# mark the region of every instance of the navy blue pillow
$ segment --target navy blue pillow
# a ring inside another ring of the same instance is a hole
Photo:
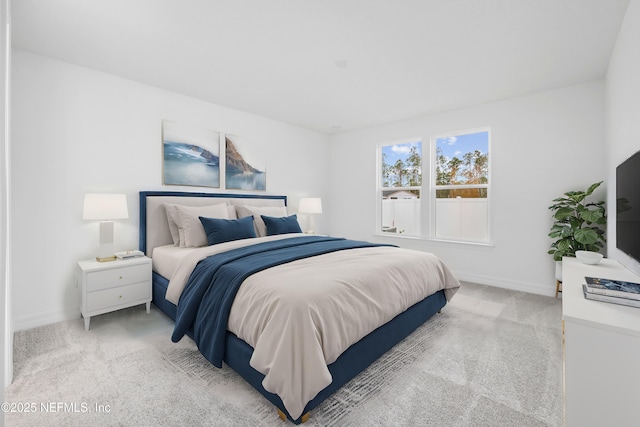
[[[302,233],[302,231],[297,220],[297,216],[295,214],[287,217],[273,217],[261,215],[266,227],[266,232],[267,236],[280,234],[293,233]]]
[[[211,245],[230,241],[256,237],[252,216],[231,220],[226,219],[208,218],[199,216],[199,218],[207,235],[208,245]]]

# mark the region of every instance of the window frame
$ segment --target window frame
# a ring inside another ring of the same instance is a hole
[[[442,133],[432,136],[430,140],[430,165],[431,169],[429,179],[429,240],[441,242],[448,242],[475,245],[492,245],[491,214],[491,204],[492,193],[491,189],[492,177],[491,173],[492,167],[492,154],[491,145],[492,135],[490,126],[485,126],[474,128]],[[436,198],[437,190],[456,189],[472,189],[475,188],[485,188],[487,192],[487,207],[486,222],[487,240],[478,240],[447,238],[442,238],[436,237]],[[488,136],[488,141],[487,145],[488,157],[487,176],[488,180],[488,184],[437,185],[437,140],[443,138],[478,133],[487,132]]]
[[[424,224],[425,199],[424,195],[429,193],[425,189],[425,176],[429,176],[425,171],[425,165],[424,158],[425,148],[424,139],[421,137],[410,137],[378,143],[376,147],[376,208],[376,214],[375,235],[387,237],[396,237],[414,239],[424,239],[425,222]],[[384,177],[382,172],[383,158],[382,148],[388,146],[407,144],[418,142],[421,144],[421,186],[383,187],[383,181]],[[398,191],[407,190],[417,190],[420,192],[419,203],[420,214],[418,220],[420,229],[418,235],[398,233],[391,233],[383,232],[382,229],[383,192],[392,190]],[[430,169],[427,164],[427,171]]]
[[[494,247],[491,224],[492,224],[492,156],[491,144],[492,136],[491,126],[481,126],[483,127],[472,128],[436,134],[428,138],[429,143],[428,150],[425,150],[425,138],[421,137],[402,138],[378,143],[376,147],[376,214],[374,235],[381,237],[423,240],[435,243],[454,244],[488,247]],[[441,238],[436,237],[436,191],[446,189],[460,189],[462,188],[485,188],[487,192],[486,240],[480,240]],[[441,138],[475,133],[488,132],[488,163],[487,170],[488,184],[451,185],[436,185],[437,171],[437,140]],[[420,235],[409,235],[398,233],[386,233],[382,231],[382,198],[383,192],[391,189],[398,190],[416,189],[420,191],[420,216],[419,220],[420,228]],[[383,158],[382,147],[391,145],[412,143],[421,142],[421,186],[401,187],[383,187],[383,175],[382,170]],[[430,156],[425,162],[425,152]]]

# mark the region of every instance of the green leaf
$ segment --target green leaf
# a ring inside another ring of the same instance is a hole
[[[575,229],[579,229],[581,226],[583,222],[584,221],[576,217],[570,216],[572,217],[568,217],[570,226]]]
[[[584,229],[579,229],[575,231],[574,236],[576,241],[584,245],[588,245],[593,244],[599,240],[599,237],[595,230],[588,228],[582,228]]]
[[[580,212],[579,216],[583,219],[589,223],[594,223],[599,221],[604,216],[602,212],[598,210],[584,210]]]
[[[574,212],[573,208],[567,207],[563,207],[559,209],[558,209],[554,215],[555,220],[563,220],[567,218],[572,215]]]
[[[571,192],[573,193],[569,196],[574,202],[579,203],[583,201],[585,199],[586,195],[584,192]]]
[[[571,241],[568,239],[562,239],[557,242],[556,243],[556,248],[561,251],[565,251],[569,249],[571,246]]]
[[[592,184],[586,191],[585,197],[586,196],[588,196],[592,194],[595,189],[599,187],[602,183],[604,181],[600,181],[600,182]]]
[[[574,230],[573,228],[569,226],[566,226],[562,228],[561,233],[561,237],[563,238],[567,238],[573,236],[574,232]]]

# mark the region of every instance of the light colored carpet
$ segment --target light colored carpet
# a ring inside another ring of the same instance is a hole
[[[551,298],[473,284],[464,283],[462,289],[442,311],[314,410],[307,426],[562,426],[561,301]],[[6,413],[7,426],[106,426],[113,425],[136,426],[283,426],[272,405],[229,368],[217,369],[202,357],[192,341],[187,338],[176,344],[170,341],[172,322],[154,308],[150,315],[140,306],[92,318],[90,332],[84,332],[82,320],[68,321],[16,333],[14,353],[14,382],[6,391],[6,402],[28,404],[36,410],[31,413]]]

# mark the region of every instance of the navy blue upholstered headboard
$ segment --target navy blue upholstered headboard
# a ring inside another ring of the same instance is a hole
[[[212,198],[216,203],[226,201],[234,205],[267,206],[287,206],[287,196],[271,195],[248,194],[211,193],[164,191],[140,191],[139,249],[151,257],[153,248],[162,245],[172,243],[164,208],[164,202],[193,206],[202,206],[213,203]]]

